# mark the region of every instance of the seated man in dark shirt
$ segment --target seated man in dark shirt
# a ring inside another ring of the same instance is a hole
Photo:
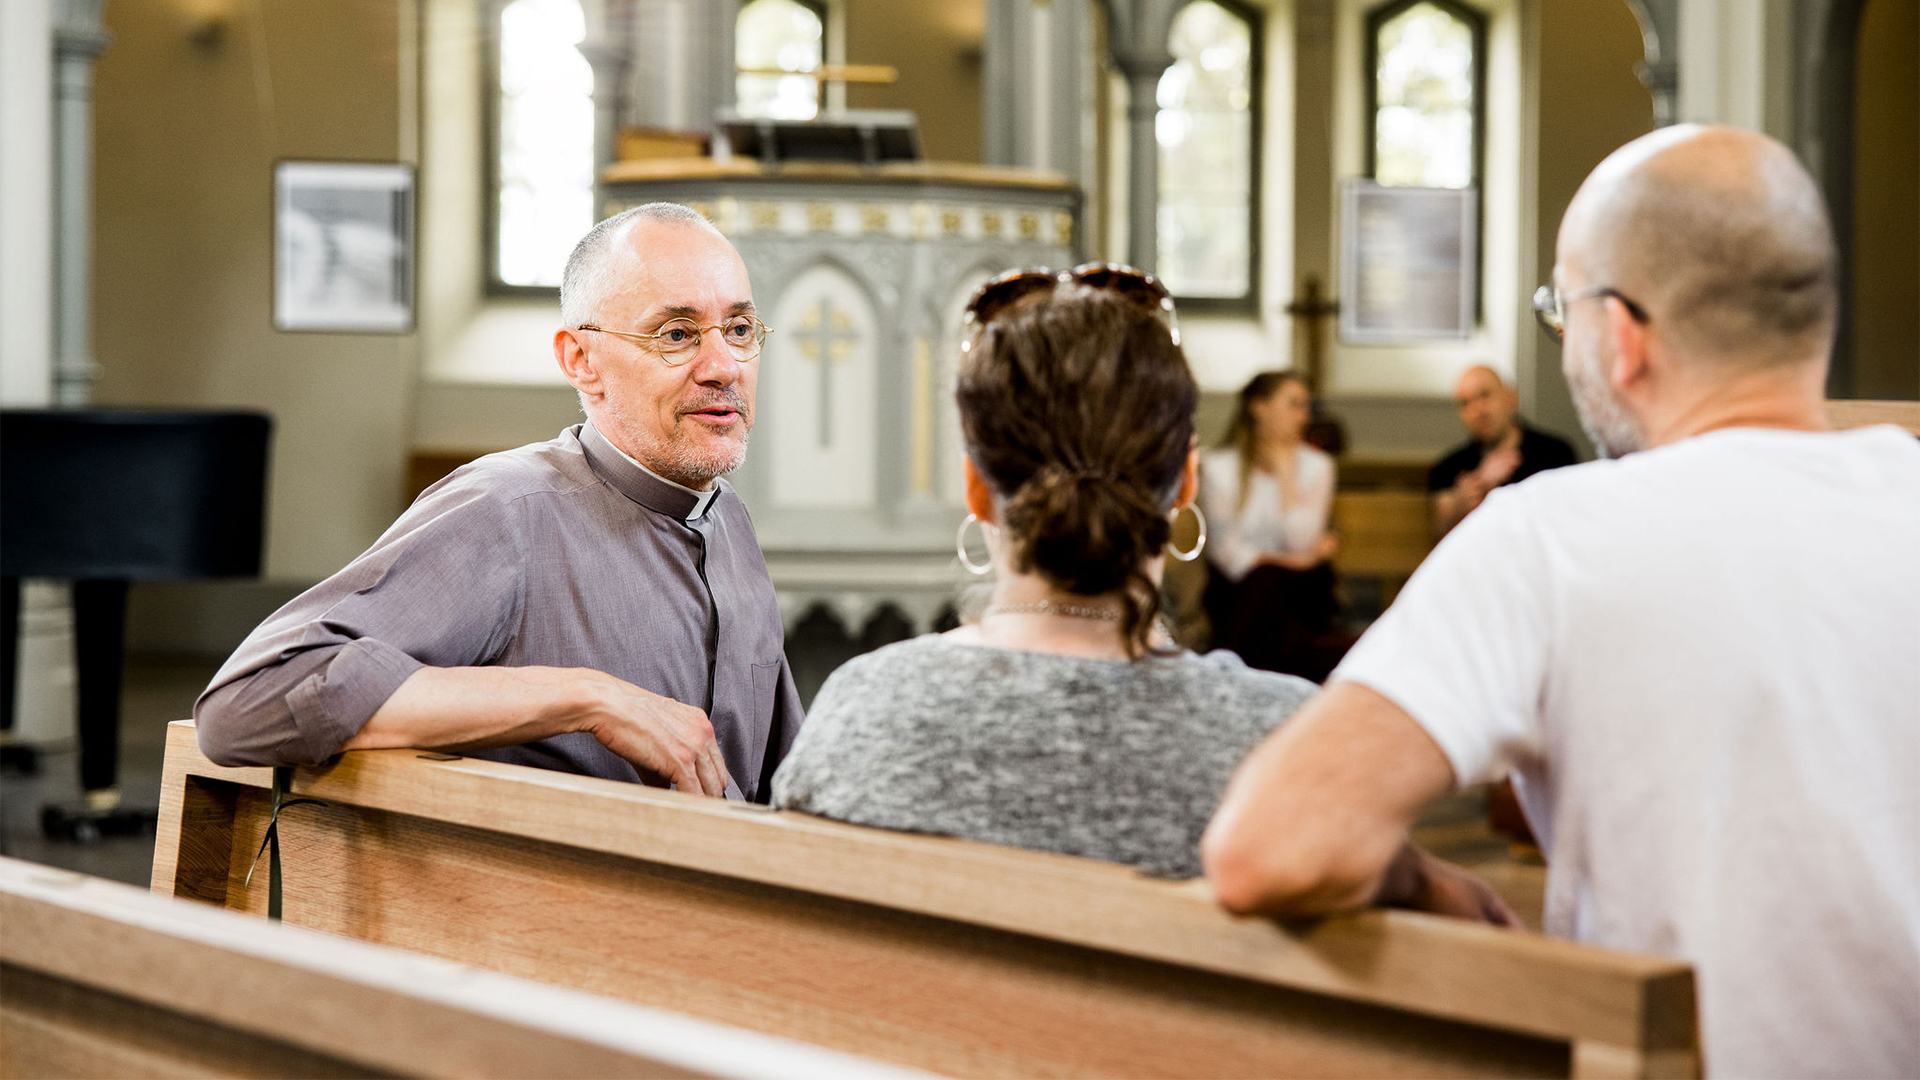
[[[1577,459],[1571,446],[1564,440],[1529,427],[1517,418],[1518,393],[1491,368],[1480,364],[1465,371],[1456,385],[1455,400],[1463,424],[1471,439],[1445,456],[1430,471],[1428,480],[1435,538],[1443,536],[1482,502],[1494,488],[1526,479],[1535,473],[1575,463]]]

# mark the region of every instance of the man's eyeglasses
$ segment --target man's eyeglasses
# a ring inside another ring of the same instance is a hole
[[[1056,272],[1045,268],[1012,270],[989,280],[976,291],[964,311],[969,340],[963,343],[963,350],[970,347],[972,331],[987,324],[1019,300],[1031,294],[1066,284],[1076,284],[1113,291],[1160,317],[1167,326],[1174,344],[1179,345],[1180,337],[1172,296],[1166,287],[1152,274],[1121,264],[1094,262],[1078,266],[1069,271]]]
[[[591,324],[583,324],[575,328],[582,331],[593,331],[636,341],[653,352],[668,366],[686,365],[698,356],[706,331],[718,330],[733,359],[741,364],[751,362],[759,356],[765,337],[773,330],[754,317],[742,315],[718,324],[703,327],[692,320],[681,318],[668,321],[652,334],[610,330]]]
[[[1535,315],[1545,332],[1557,342],[1564,341],[1565,309],[1574,302],[1603,297],[1611,297],[1620,301],[1634,320],[1643,324],[1650,322],[1650,316],[1641,305],[1610,287],[1596,287],[1562,297],[1554,285],[1541,285],[1534,294],[1532,304]]]

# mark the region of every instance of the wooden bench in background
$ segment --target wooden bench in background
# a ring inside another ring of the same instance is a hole
[[[901,1076],[903,1071],[771,1037],[248,917],[61,870],[0,857],[0,1077],[260,1076],[267,1077],[358,1076],[497,1077],[566,1076],[828,1078]]]
[[[1407,912],[1370,912],[1295,928],[1224,914],[1199,884],[1150,880],[1122,866],[948,839],[896,833],[589,778],[409,750],[349,752],[328,768],[294,770],[290,793],[323,801],[283,811],[284,912],[288,922],[947,1074],[966,1076],[1214,1076],[1697,1075],[1693,976],[1686,965]],[[190,721],[170,728],[153,888],[257,914],[265,908],[264,870],[246,884],[269,815],[271,770],[215,767],[199,754]]]
[[[1894,424],[1920,437],[1920,401],[1828,400],[1827,407],[1829,423],[1836,429],[1843,430],[1878,424]]]
[[[1331,526],[1340,537],[1340,549],[1333,562],[1343,576],[1376,576],[1386,579],[1393,587],[1386,599],[1410,576],[1433,547],[1429,511],[1429,496],[1422,490],[1342,490],[1335,495],[1330,516]]]

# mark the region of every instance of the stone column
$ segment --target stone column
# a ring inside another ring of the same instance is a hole
[[[1129,261],[1143,270],[1153,270],[1157,263],[1158,147],[1156,134],[1158,81],[1173,60],[1167,45],[1172,19],[1186,0],[1104,0],[1109,19],[1109,38],[1114,64],[1127,78],[1129,90]]]
[[[1158,198],[1157,87],[1162,75],[1173,59],[1163,51],[1159,54],[1116,56],[1116,63],[1128,80],[1129,182],[1128,231],[1129,263],[1141,269],[1153,272],[1157,264],[1157,222]]]
[[[988,0],[983,77],[983,140],[987,164],[1042,169],[1061,173],[1082,184],[1086,184],[1083,126],[1087,84],[1092,76],[1086,0]]]
[[[716,111],[733,103],[735,82],[734,34],[739,5],[723,0],[628,0],[622,3],[620,117],[625,124],[674,130],[712,130]]]
[[[1679,0],[1627,0],[1641,28],[1645,58],[1636,68],[1636,75],[1652,95],[1655,127],[1672,125],[1678,118],[1679,69],[1678,64]]]
[[[98,370],[91,351],[92,117],[93,64],[110,40],[100,21],[105,0],[56,0],[54,30],[54,138],[55,142],[54,215],[55,324],[54,335],[54,403],[65,406],[85,405]]]
[[[617,158],[617,133],[625,120],[623,93],[628,67],[628,27],[632,6],[619,0],[583,0],[582,7],[585,18],[585,34],[578,48],[592,70],[594,111],[593,162],[596,190],[600,171]],[[602,215],[597,196],[593,219],[598,220]]]

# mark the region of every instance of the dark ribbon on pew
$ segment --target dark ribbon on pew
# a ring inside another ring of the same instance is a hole
[[[251,878],[262,854],[269,853],[268,904],[267,918],[271,921],[280,921],[282,917],[282,878],[279,839],[277,833],[278,818],[282,810],[303,804],[324,805],[321,801],[309,798],[285,799],[286,792],[290,789],[293,769],[289,767],[275,767],[272,773],[272,805],[269,822],[261,847],[249,869],[245,884],[250,885]]]

